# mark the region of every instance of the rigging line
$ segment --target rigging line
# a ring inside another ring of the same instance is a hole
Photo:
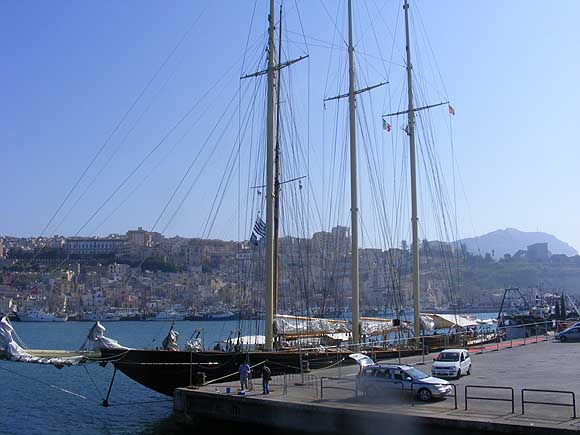
[[[158,68],[154,74],[141,91],[112,131],[92,159],[81,175],[77,180],[48,222],[45,226],[41,233],[41,236],[60,211],[68,199],[84,177],[99,156],[130,113],[145,93],[164,67],[192,30],[208,7],[206,6],[191,25]]]
[[[55,228],[55,230],[61,226],[69,216],[96,181],[124,144],[129,136],[134,130],[144,116],[151,108],[155,99],[165,87],[173,76],[172,73],[165,81],[161,87],[156,93],[149,105],[143,110],[131,128],[127,132],[116,149],[109,156],[104,164],[91,180],[80,195],[77,198],[72,206]]]
[[[338,33],[342,39],[345,45],[348,45],[347,40],[339,29],[336,22],[332,17],[329,12],[323,0],[319,0],[322,6],[328,17],[331,21],[333,24],[336,31],[336,33]],[[337,10],[337,15],[338,13],[338,8]]]
[[[181,136],[156,164],[135,187],[102,221],[94,230],[92,233],[94,233],[108,221],[133,195],[158,168],[162,166],[162,165],[172,153],[175,149],[188,135],[201,120],[206,113],[201,114]],[[213,85],[209,89],[205,94],[201,96],[199,103],[201,103],[209,94],[212,90],[216,88],[219,83],[235,65],[234,63],[227,72]]]
[[[308,44],[304,30],[302,19],[300,13],[300,11],[298,7],[297,0],[295,0],[295,7],[296,9],[299,22],[306,49],[307,54],[309,54],[309,49]],[[287,34],[288,32],[293,33],[286,29]]]
[[[105,398],[101,392],[95,380],[88,370],[87,366],[85,365],[83,365],[83,367],[94,385],[97,392],[103,401]]]
[[[151,230],[152,232],[156,228],[159,222],[177,193],[183,184],[188,175],[201,154],[209,142],[212,136],[215,132],[219,124],[229,109],[234,100],[238,96],[238,92],[236,92],[226,107],[224,111],[216,123],[205,141],[202,146],[196,154],[194,158],[190,163],[186,171],[183,175],[178,184],[175,188],[158,217],[153,226]]]
[[[429,38],[424,24],[420,10],[419,4],[415,2],[414,8],[417,13],[418,20],[423,30],[424,37],[431,52],[435,65],[435,67],[438,73],[445,96],[448,100],[448,93],[439,67]]]
[[[31,376],[23,374],[13,370],[0,366],[0,370],[3,370],[10,373],[24,378],[35,383],[38,383],[48,387],[79,398],[88,399],[85,396],[57,386],[49,383],[39,378],[35,378]]]
[[[75,236],[78,235],[99,212],[127,182],[142,166],[169,137],[189,116],[202,100],[198,100],[194,105],[190,107],[178,121],[148,153],[121,183],[105,200],[89,218],[85,224],[76,232]]]
[[[215,146],[206,160],[206,163],[201,171],[196,176],[196,177],[190,186],[187,192],[180,202],[178,206],[171,216],[169,220],[162,231],[165,232],[179,211],[203,172],[207,165],[207,164],[217,149],[218,142],[217,140]],[[214,126],[202,148],[203,149],[209,142],[209,141],[215,132],[221,121],[225,116],[237,95],[237,91]],[[200,151],[191,164],[175,192],[175,193],[182,183],[201,152],[201,149]],[[224,129],[219,139],[220,139],[226,134]],[[247,114],[251,113],[249,107],[246,113]],[[238,139],[236,139],[233,144],[238,143]],[[231,120],[235,113],[231,115],[230,120]],[[203,229],[202,236],[205,232],[205,228]],[[242,132],[238,132],[238,136],[240,136]],[[168,203],[164,210],[165,211],[169,204]],[[213,203],[212,205],[212,211],[213,209]],[[172,195],[172,199],[174,195]]]
[[[251,30],[252,29],[255,16],[256,7],[257,3],[257,0],[255,0],[252,12],[252,15],[249,28],[248,27],[248,32],[244,51],[244,55],[241,66],[240,71],[240,75],[241,75],[244,69],[247,51],[248,51],[248,46],[250,38]]]
[[[335,25],[333,29],[332,41],[332,45],[328,63],[326,75],[323,95],[327,94],[329,80],[330,74],[330,68],[332,64],[333,56],[335,50],[334,49],[334,42],[338,32],[337,31],[337,26]],[[337,17],[340,10],[338,3],[337,5]],[[339,49],[338,52],[339,57],[341,53]],[[339,64],[337,61],[337,65]]]

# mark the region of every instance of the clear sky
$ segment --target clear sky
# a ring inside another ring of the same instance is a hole
[[[127,1],[73,2],[56,0],[49,2],[3,2],[0,15],[0,46],[3,58],[0,74],[0,134],[1,199],[0,235],[38,236],[81,174],[112,132],[112,138],[44,234],[86,235],[122,232],[135,227],[152,228],[170,195],[230,100],[236,105],[251,94],[244,89],[242,98],[236,99],[240,74],[252,72],[264,59],[267,1]],[[418,105],[450,99],[456,112],[449,127],[447,109],[435,111],[438,154],[445,161],[453,144],[455,164],[441,163],[451,192],[454,179],[459,236],[468,237],[506,227],[549,232],[580,249],[578,186],[580,182],[580,152],[577,132],[580,66],[580,3],[574,0],[551,2],[524,0],[480,2],[419,0],[412,2],[415,69],[424,93],[418,92]],[[309,144],[310,186],[323,199],[328,190],[330,112],[323,113],[322,99],[346,91],[346,54],[341,37],[346,35],[345,2],[293,0],[285,3],[288,25],[285,34],[288,58],[308,53],[310,59],[292,67],[293,97],[300,98],[302,141]],[[388,79],[391,84],[362,99],[373,145],[384,150],[393,144],[402,150],[406,139],[398,127],[388,134],[381,130],[381,114],[406,108],[402,96],[404,73],[401,2],[393,0],[355,0],[358,86],[362,87]],[[236,136],[231,127],[239,125],[240,116],[228,113],[222,121],[224,136],[218,139],[223,146],[193,168],[186,179],[200,178],[165,234],[200,235]],[[222,207],[223,223],[213,235],[237,239],[236,225],[228,225],[237,208],[236,187],[231,188]],[[101,210],[97,209],[153,148],[154,152]],[[361,177],[361,213],[368,209],[370,186]],[[386,163],[384,179],[396,177]],[[198,106],[194,104],[210,89],[209,94]],[[424,228],[427,238],[438,237]],[[423,211],[430,202],[422,197]],[[366,167],[361,150],[359,164]],[[131,106],[128,116],[117,126]]]

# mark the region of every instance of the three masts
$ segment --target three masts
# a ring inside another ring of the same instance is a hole
[[[274,317],[276,313],[276,279],[277,267],[276,225],[277,218],[276,213],[279,162],[275,161],[277,154],[276,150],[275,105],[275,77],[283,65],[275,62],[275,0],[270,0],[269,26],[268,33],[267,106],[266,129],[267,138],[266,165],[266,210],[265,307],[265,350],[272,350],[274,346]],[[352,19],[352,0],[348,0],[348,23],[349,93],[326,99],[331,100],[348,97],[349,106],[350,169],[351,217],[352,329],[352,343],[355,347],[360,344],[360,305],[358,251],[358,201],[356,123],[356,95],[386,84],[383,83],[360,90],[355,89],[354,53]],[[415,137],[415,110],[413,104],[411,50],[410,52],[409,11],[409,1],[405,0],[404,4],[406,36],[406,59],[408,102],[408,129],[410,152],[411,180],[411,194],[412,204],[411,208],[412,236],[414,333],[416,337],[421,334],[420,317],[419,265],[417,195]]]

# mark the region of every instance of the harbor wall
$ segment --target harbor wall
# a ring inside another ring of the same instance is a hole
[[[174,411],[186,416],[192,425],[202,424],[208,421],[262,428],[266,432],[282,431],[287,433],[306,434],[332,434],[383,435],[391,432],[412,435],[431,434],[453,434],[468,433],[472,434],[507,433],[542,435],[553,434],[553,429],[525,424],[508,424],[487,419],[456,419],[433,415],[422,415],[386,412],[353,407],[346,403],[329,405],[317,403],[304,403],[285,400],[212,393],[197,390],[177,389],[174,398]],[[560,429],[559,433],[565,433],[570,431]]]

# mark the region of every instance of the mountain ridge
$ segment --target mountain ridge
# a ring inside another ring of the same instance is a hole
[[[569,256],[574,256],[579,254],[575,248],[551,234],[543,232],[528,232],[519,230],[515,228],[508,227],[504,229],[499,229],[476,237],[461,239],[456,242],[465,245],[468,251],[472,253],[484,255],[488,253],[495,258],[500,258],[507,254],[513,255],[520,250],[526,250],[528,246],[537,243],[548,243],[548,250],[553,254],[563,254]]]

